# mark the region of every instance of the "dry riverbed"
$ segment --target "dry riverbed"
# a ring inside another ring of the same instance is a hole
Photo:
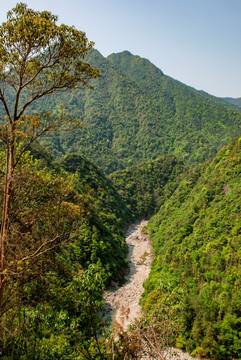
[[[110,290],[105,291],[103,296],[106,304],[107,312],[113,314],[114,319],[113,320],[114,324],[126,330],[130,324],[134,322],[134,320],[142,315],[142,313],[139,301],[143,292],[143,282],[147,279],[150,272],[150,268],[153,257],[152,253],[150,240],[146,234],[142,230],[143,226],[147,225],[147,221],[143,220],[130,225],[126,232],[126,242],[128,246],[128,252],[127,259],[130,265],[130,270],[129,274],[125,276],[126,282],[122,287],[119,287],[117,283],[112,282]],[[194,358],[176,349],[169,349],[168,351],[163,353],[162,359],[169,360],[194,360]],[[148,359],[144,356],[139,359],[141,360]]]
[[[150,265],[152,260],[151,245],[148,236],[141,231],[142,227],[147,224],[147,221],[141,220],[143,221],[131,225],[126,232],[126,242],[128,246],[128,252],[127,259],[130,265],[130,270],[129,274],[125,276],[126,282],[122,287],[118,288],[118,284],[112,283],[112,288],[104,293],[104,299],[107,305],[107,310],[115,312],[114,321],[120,325],[125,330],[135,319],[141,315],[141,309],[139,302],[143,289],[143,283],[148,277],[150,270]]]

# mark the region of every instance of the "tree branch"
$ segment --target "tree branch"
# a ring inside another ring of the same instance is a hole
[[[47,252],[55,248],[61,244],[56,244],[42,251],[41,250],[45,247],[54,242],[63,236],[63,234],[60,235],[56,235],[53,239],[47,241],[42,244],[41,245],[34,253],[21,259],[20,261],[24,261],[32,259],[37,257],[38,256],[42,255]],[[66,243],[69,239],[68,237],[63,241],[60,243],[62,244]]]
[[[12,123],[12,122],[9,110],[5,99],[1,88],[0,90],[0,99],[3,103],[5,110],[10,122],[11,125]]]
[[[47,132],[50,131],[50,130],[52,126],[48,126],[50,127],[46,128],[39,133],[34,137],[25,145],[16,159],[15,164],[14,162],[14,166],[15,168],[21,158],[23,154],[30,145],[36,140]]]

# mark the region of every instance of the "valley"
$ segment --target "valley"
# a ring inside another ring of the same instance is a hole
[[[56,16],[48,12],[34,11],[21,2],[7,16],[7,22],[0,27],[0,199],[0,356],[2,360],[81,360],[182,359],[239,360],[241,356],[241,121],[240,98],[218,98],[192,88],[168,76],[148,60],[126,51],[104,57],[86,37],[85,33],[66,25],[58,25]],[[113,326],[110,330],[103,316],[106,310],[113,314]]]
[[[129,273],[124,278],[124,284],[120,288],[116,283],[112,283],[113,290],[105,291],[103,295],[107,310],[114,314],[113,319],[114,326],[120,329],[127,330],[128,326],[129,325],[134,322],[134,320],[142,315],[141,308],[139,304],[142,294],[144,290],[143,285],[144,281],[148,278],[152,259],[152,253],[150,241],[147,235],[141,231],[148,222],[143,220],[130,225],[125,233],[128,250],[127,259],[129,263]]]

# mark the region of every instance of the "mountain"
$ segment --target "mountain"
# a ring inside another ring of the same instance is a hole
[[[37,102],[31,111],[46,110],[58,114],[61,103],[65,103],[67,112],[83,120],[84,128],[72,133],[65,132],[46,137],[42,142],[57,158],[65,155],[59,163],[53,162],[50,154],[37,145],[32,147],[32,155],[40,161],[33,161],[29,153],[25,154],[15,173],[14,196],[10,222],[11,240],[15,245],[9,259],[9,267],[13,276],[6,286],[4,325],[0,342],[1,352],[6,359],[24,357],[27,349],[29,356],[50,359],[74,358],[80,350],[94,355],[103,323],[98,316],[102,311],[101,292],[111,279],[119,280],[127,265],[123,226],[138,216],[157,212],[148,225],[155,255],[150,276],[145,285],[143,305],[148,312],[158,309],[155,313],[177,322],[180,332],[176,345],[198,356],[210,356],[217,359],[241,358],[240,327],[240,296],[241,188],[240,177],[241,139],[235,139],[212,159],[203,164],[186,165],[202,161],[213,153],[234,134],[240,132],[240,112],[199,95],[197,91],[166,76],[148,61],[125,52],[105,59],[95,50],[88,59],[101,69],[103,75],[92,90],[71,92],[49,97],[47,102]],[[60,239],[60,244],[32,263],[21,264],[16,257],[20,252],[21,257],[55,238]],[[102,170],[80,152],[86,152],[101,165]],[[5,176],[1,173],[0,184],[3,190]],[[4,152],[0,158],[4,169]],[[103,170],[113,173],[107,178]]]
[[[167,76],[149,61],[126,51],[118,54],[113,54],[105,58],[96,50],[92,50],[85,60],[101,70],[102,75],[100,79],[92,81],[93,90],[79,89],[62,93],[55,94],[35,102],[31,108],[31,112],[50,112],[58,115],[63,103],[66,110],[73,118],[81,119],[83,127],[73,132],[64,132],[46,137],[41,142],[56,159],[71,153],[81,153],[91,159],[107,173],[122,169],[144,161],[152,160],[164,155],[170,154],[178,156],[187,164],[202,162],[215,155],[218,150],[230,141],[232,137],[239,135],[241,130],[241,114],[239,110],[228,103],[202,93]],[[0,112],[4,115],[4,111],[0,108]],[[11,91],[8,97],[11,101]]]
[[[224,99],[224,100],[240,108],[241,108],[241,98],[233,98],[227,97],[225,98]]]
[[[42,111],[42,109],[56,113],[59,111],[60,104],[64,104],[68,113],[82,121],[84,128],[72,132],[46,137],[42,144],[48,147],[51,153],[58,158],[64,154],[81,153],[90,158],[107,173],[133,165],[143,161],[152,160],[167,154],[173,154],[179,157],[187,164],[202,162],[211,157],[234,136],[240,134],[241,112],[226,107],[210,98],[208,100],[202,96],[195,90],[165,75],[156,67],[147,60],[126,52],[111,55],[105,59],[96,49],[88,55],[86,60],[91,64],[99,68],[102,74],[101,78],[92,82],[93,90],[84,90],[80,89],[62,94],[57,94],[35,104],[31,111]]]
[[[237,106],[229,105],[224,99],[218,98],[208,94],[203,91],[199,91],[167,76],[149,61],[138,56],[133,56],[128,50],[121,53],[108,56],[108,59],[140,86],[152,100],[161,104],[163,109],[168,111],[173,113],[173,126],[179,122],[188,126],[190,125],[190,133],[196,132],[200,132],[200,135],[207,130],[207,117],[210,117],[210,121],[212,122],[212,126],[216,126],[216,131],[221,126],[221,122],[225,124],[224,116],[227,120],[232,111],[236,112],[240,112]],[[223,113],[222,110],[224,108],[231,110],[231,112]],[[237,128],[240,132],[240,120]],[[212,132],[211,126],[209,124],[211,132]]]
[[[234,110],[239,111],[239,104],[240,99],[224,98],[215,97],[201,90],[197,90],[165,75],[163,73],[160,69],[155,66],[147,59],[132,55],[129,51],[123,51],[125,52],[110,55],[106,58],[109,60],[139,85],[154,99],[163,102],[163,98],[169,97],[171,101],[174,100],[173,95],[178,95],[178,92],[182,92],[183,94],[188,93],[188,96],[193,96],[194,94],[199,98],[203,98],[207,102],[208,102]],[[170,106],[171,102],[167,105]]]
[[[160,311],[168,304],[170,311],[173,315],[177,312],[180,326],[180,335],[177,340],[177,346],[182,347],[195,355],[220,359],[240,358],[241,354],[240,326],[241,322],[241,297],[240,290],[241,268],[240,264],[241,226],[241,138],[232,141],[228,146],[223,148],[211,161],[191,168],[172,195],[165,202],[158,212],[149,222],[148,226],[155,254],[155,258],[149,279],[145,282],[144,306],[150,312],[156,307]]]

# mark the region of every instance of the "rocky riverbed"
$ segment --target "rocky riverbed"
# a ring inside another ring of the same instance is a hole
[[[143,283],[148,277],[150,271],[150,267],[152,259],[151,244],[148,236],[141,231],[141,230],[148,222],[143,220],[142,221],[131,225],[126,232],[126,242],[128,246],[128,252],[127,259],[130,265],[130,272],[125,278],[125,283],[120,289],[116,283],[112,283],[112,288],[104,293],[104,299],[107,305],[107,311],[115,311],[114,322],[121,326],[125,330],[135,319],[141,315],[141,309],[139,302],[143,289]]]
[[[128,246],[128,253],[127,258],[130,265],[130,270],[129,274],[125,276],[125,282],[123,286],[119,287],[117,283],[112,282],[110,289],[104,292],[103,296],[106,304],[106,310],[112,315],[114,324],[119,328],[126,330],[128,327],[134,320],[142,315],[142,313],[139,301],[143,292],[143,282],[147,279],[150,272],[150,268],[153,257],[151,247],[151,243],[149,237],[141,230],[147,223],[147,221],[143,220],[130,225],[126,232],[126,242]],[[196,360],[192,357],[177,349],[170,348],[162,354],[161,359],[170,360]],[[143,356],[138,360],[151,360],[149,357]],[[154,360],[158,360],[160,358],[151,358]]]

